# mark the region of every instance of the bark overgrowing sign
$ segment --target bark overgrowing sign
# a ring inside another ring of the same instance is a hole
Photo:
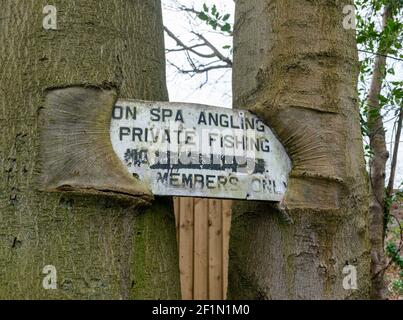
[[[288,175],[291,169],[291,162],[284,148],[270,129],[256,116],[246,111],[183,103],[151,102],[132,100],[119,100],[113,108],[110,132],[110,136],[113,148],[118,157],[129,172],[148,186],[154,195],[167,195],[281,201],[286,190]]]

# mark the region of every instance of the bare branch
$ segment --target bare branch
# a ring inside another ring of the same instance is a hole
[[[205,45],[211,49],[216,57],[217,57],[222,61],[226,63],[230,66],[232,67],[232,60],[227,57],[226,57],[210,42],[202,35],[198,33],[192,31],[193,34],[195,35],[200,39],[204,41]]]
[[[190,72],[198,73],[202,73],[213,70],[218,69],[224,69],[231,68],[227,65],[217,65],[215,66],[210,66],[208,67],[195,70],[182,70],[183,73],[192,73]]]
[[[176,43],[176,47],[166,49],[166,53],[183,53],[186,60],[180,59],[182,62],[177,62],[177,59],[173,59],[167,60],[168,65],[176,69],[179,74],[188,74],[191,78],[197,75],[204,74],[205,78],[201,79],[200,89],[210,81],[208,72],[215,70],[228,70],[232,68],[232,61],[231,56],[227,57],[225,53],[208,40],[206,34],[205,34],[198,30],[202,20],[194,19],[194,16],[202,13],[193,7],[187,7],[181,4],[177,1],[174,1],[175,6],[172,8],[176,11],[182,11],[184,16],[188,18],[190,22],[189,34],[192,34],[191,41],[181,39],[178,35],[171,31],[168,27],[163,27],[168,37]],[[224,36],[228,36],[229,32],[220,34]],[[200,22],[200,24],[195,23],[195,21]]]
[[[403,61],[403,59],[395,57],[396,56],[387,55],[379,53],[369,51],[361,49],[358,49],[359,52],[361,52],[374,55],[376,56],[380,56],[392,59],[399,61]]]
[[[180,73],[189,74],[199,74],[213,70],[220,69],[227,69],[231,68],[230,66],[226,65],[217,65],[207,66],[205,65],[193,66],[192,69],[183,69],[170,61],[168,61],[169,64],[177,69]]]
[[[196,55],[203,58],[212,58],[217,57],[221,61],[229,65],[227,66],[232,68],[232,60],[224,55],[209,41],[202,35],[193,31],[191,33],[195,35],[204,42],[191,46],[187,45],[182,41],[171,31],[165,26],[164,29],[170,38],[171,38],[176,42],[177,46],[182,47],[178,49],[168,49],[167,52],[187,51],[191,52]],[[209,48],[213,52],[208,54],[197,51],[196,52],[195,48],[205,47],[204,46]]]
[[[175,40],[178,46],[182,47],[182,50],[186,50],[191,52],[201,57],[206,58],[212,58],[216,55],[214,53],[208,54],[204,54],[195,50],[194,51],[194,46],[188,46],[185,44],[177,37],[166,27],[164,27],[164,29],[168,35],[170,37],[174,40]],[[200,45],[196,45],[199,47],[203,46],[205,44],[198,44]]]
[[[186,50],[186,48],[182,47],[181,48],[175,49],[166,49],[166,52],[177,52]],[[205,45],[203,44],[199,44],[191,46],[188,48],[194,49],[199,47],[203,47]]]

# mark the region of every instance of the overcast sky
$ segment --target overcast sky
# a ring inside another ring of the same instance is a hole
[[[232,106],[231,83],[231,70],[218,70],[209,72],[207,84],[200,88],[200,84],[206,82],[206,75],[200,75],[191,78],[187,75],[181,74],[173,67],[167,64],[167,78],[170,101],[197,103],[212,105],[229,108]],[[175,0],[162,0],[163,6],[164,24],[182,40],[186,43],[190,43],[193,38],[190,33],[189,25],[190,21],[188,16],[182,12],[175,10]],[[203,1],[189,0],[178,0],[182,4],[200,10],[204,2],[210,7],[215,3],[221,12],[227,13],[231,13],[231,22],[234,15],[234,0],[207,0]],[[211,32],[211,29],[202,22],[196,22],[196,26],[198,31],[208,36],[209,41],[221,48],[225,45],[231,44],[231,39],[218,33]],[[399,152],[395,183],[396,188],[403,182],[403,144],[401,144]],[[171,53],[166,56],[169,60],[180,66],[186,66],[186,59],[184,55],[176,53]],[[398,81],[403,81],[403,62],[397,63],[397,70],[396,75],[393,80]],[[386,124],[388,148],[390,146],[391,139],[393,128],[393,122],[389,121]],[[166,48],[175,48],[175,42],[166,35]],[[191,23],[195,23],[194,19]]]

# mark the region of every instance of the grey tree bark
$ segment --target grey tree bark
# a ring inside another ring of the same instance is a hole
[[[343,6],[352,5],[352,1],[296,0],[237,0],[235,29],[233,89],[234,93],[234,108],[247,108],[261,117],[274,131],[285,146],[292,160],[293,166],[282,210],[263,203],[237,203],[234,207],[234,213],[231,231],[229,268],[229,297],[237,299],[343,299],[368,298],[370,294],[370,251],[368,218],[368,190],[360,129],[357,89],[358,61],[354,30],[343,29]],[[348,282],[350,275],[354,278],[352,266],[357,270],[357,289],[353,290],[355,281]]]
[[[38,119],[43,109],[44,97],[47,90],[72,86],[114,89],[119,97],[158,100],[167,99],[162,18],[160,0],[110,0],[106,1],[86,0],[75,1],[65,0],[51,1],[57,9],[57,30],[45,30],[42,25],[43,9],[48,2],[44,0],[30,0],[24,1],[2,0],[0,4],[0,233],[0,299],[168,299],[180,297],[178,261],[174,219],[170,202],[159,200],[144,209],[121,202],[112,197],[71,195],[67,193],[48,193],[38,191],[39,147],[41,125]],[[45,290],[42,285],[43,267],[51,264],[57,269],[57,290]]]

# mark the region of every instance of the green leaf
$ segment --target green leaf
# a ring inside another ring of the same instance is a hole
[[[389,68],[388,71],[389,74],[394,75],[395,75],[395,69],[393,68]]]
[[[213,5],[212,10],[211,12],[213,16],[216,16],[217,12],[217,8],[216,5]]]
[[[198,18],[204,21],[210,20],[209,19],[209,18],[204,12],[200,12],[198,15]]]
[[[225,14],[222,20],[224,21],[227,21],[230,17],[231,15],[230,14],[226,14],[226,16]]]
[[[379,101],[381,105],[384,105],[388,103],[388,101],[387,97],[386,97],[381,94],[378,96]]]
[[[216,30],[218,25],[218,22],[214,20],[211,20],[208,22],[210,26],[212,26],[213,29]]]
[[[209,10],[208,6],[204,3],[203,6],[203,10],[206,12],[210,11]]]
[[[230,32],[231,30],[231,25],[228,23],[227,23],[223,26],[221,26],[221,31],[226,32]]]

